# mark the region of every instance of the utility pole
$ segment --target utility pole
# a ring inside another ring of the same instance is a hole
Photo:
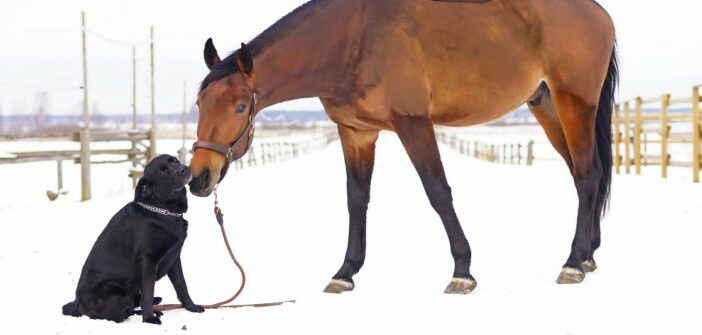
[[[131,136],[136,136],[136,131],[138,123],[137,116],[137,88],[136,65],[136,46],[132,46],[132,69],[133,78],[132,93],[133,97],[132,102],[132,131],[135,132]],[[130,156],[132,164],[132,174],[136,169],[138,164],[137,147],[137,141],[132,137],[131,140],[131,152]],[[137,184],[137,178],[132,178],[133,184],[133,188],[136,188]]]
[[[132,66],[133,82],[132,93],[133,97],[132,102],[132,129],[136,129],[138,121],[137,120],[137,93],[136,60],[136,46],[132,46]]]
[[[157,122],[156,118],[155,103],[155,81],[154,58],[154,29],[152,25],[150,28],[150,58],[151,80],[151,134],[149,156],[149,160],[155,157],[156,153]]]
[[[81,11],[81,18],[82,54],[83,78],[83,126],[80,130],[81,152],[81,200],[86,201],[91,199],[91,187],[90,183],[91,179],[90,172],[90,118],[89,113],[88,90],[87,61],[86,32],[86,25],[85,12]]]
[[[187,105],[187,84],[185,81],[183,84],[183,99],[182,122],[182,146],[180,150],[180,159],[181,163],[185,163],[187,158],[186,143],[186,131],[187,123],[186,119]]]

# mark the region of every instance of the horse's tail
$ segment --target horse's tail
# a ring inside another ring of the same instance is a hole
[[[596,150],[598,157],[594,157],[599,160],[603,168],[603,173],[599,183],[599,188],[595,208],[598,221],[604,216],[608,208],[611,188],[612,170],[612,117],[615,95],[619,80],[619,68],[616,42],[615,44],[612,53],[607,74],[601,92],[598,110],[596,116]]]

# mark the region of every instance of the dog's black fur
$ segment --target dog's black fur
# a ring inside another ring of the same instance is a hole
[[[161,298],[154,298],[155,282],[167,274],[175,289],[178,298],[184,308],[192,312],[204,312],[203,307],[193,303],[189,295],[181,266],[180,253],[187,234],[187,222],[184,218],[160,214],[148,210],[136,203],[140,202],[176,213],[185,213],[188,207],[186,186],[192,178],[190,170],[173,156],[161,155],[152,160],[145,168],[143,177],[139,180],[133,200],[114,215],[95,243],[83,267],[77,288],[75,300],[63,306],[63,315],[78,316],[85,315],[93,319],[103,319],[120,322],[135,314],[141,314],[144,322],[160,324],[161,313],[154,314],[153,304],[158,304]]]

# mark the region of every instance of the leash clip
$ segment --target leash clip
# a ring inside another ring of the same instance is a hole
[[[214,206],[214,213],[217,221],[220,226],[224,224],[223,215],[224,217],[224,215],[220,207],[219,207],[217,191],[218,185],[216,185],[214,191],[214,199],[215,197]]]

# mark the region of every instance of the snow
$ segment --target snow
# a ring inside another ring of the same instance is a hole
[[[247,287],[236,303],[252,303],[296,299],[297,303],[276,307],[208,311],[201,315],[182,311],[166,312],[161,326],[142,324],[138,316],[122,324],[61,316],[61,306],[72,299],[80,269],[93,242],[113,213],[131,199],[131,185],[125,165],[100,166],[93,169],[95,200],[78,203],[77,167],[65,162],[66,185],[72,192],[52,203],[45,199],[44,190],[55,185],[55,162],[0,166],[4,189],[0,197],[0,270],[0,334],[72,334],[179,333],[209,334],[221,333],[256,334],[281,333],[342,334],[377,333],[419,334],[438,333],[493,334],[651,334],[700,333],[699,302],[702,298],[702,268],[696,266],[701,250],[702,187],[683,180],[662,180],[652,175],[614,177],[611,215],[602,223],[603,245],[596,256],[600,268],[578,286],[559,286],[554,283],[569,250],[574,230],[577,199],[565,164],[551,161],[532,167],[495,165],[471,159],[445,148],[441,152],[458,214],[473,249],[473,273],[479,285],[469,296],[451,296],[441,293],[451,279],[453,264],[442,224],[430,206],[416,174],[395,135],[383,133],[379,142],[368,220],[366,265],[356,277],[355,291],[340,295],[328,295],[321,292],[343,261],[348,230],[343,161],[338,140],[325,149],[296,160],[232,172],[220,187],[220,198],[231,243],[248,276]],[[239,277],[227,257],[212,212],[212,199],[190,197],[189,234],[182,257],[191,295],[197,303],[211,303],[229,296],[239,286]],[[167,302],[175,302],[175,295],[167,278],[159,282],[155,291]]]

